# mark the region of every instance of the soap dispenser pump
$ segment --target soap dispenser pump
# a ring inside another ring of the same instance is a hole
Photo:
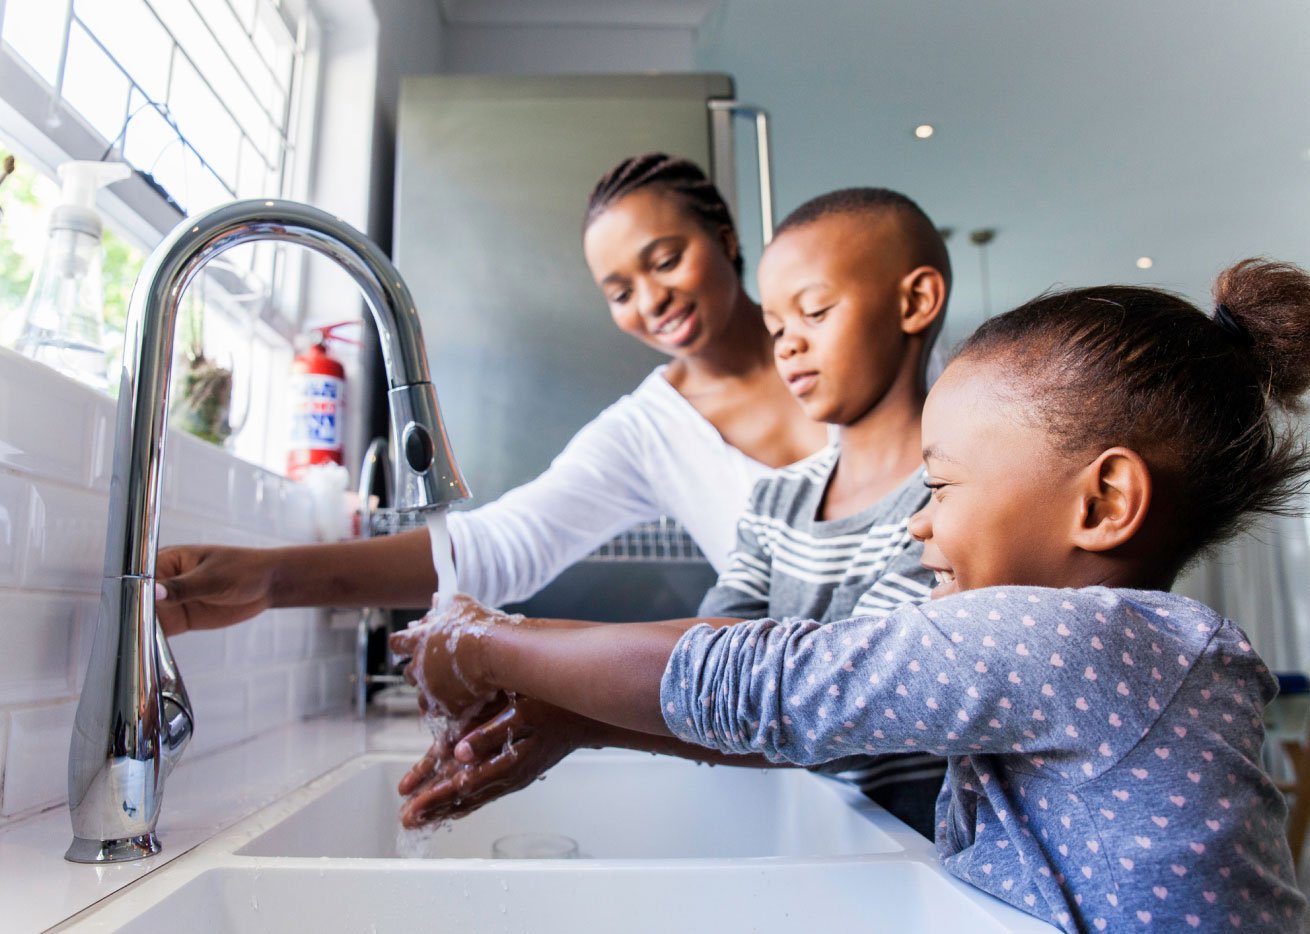
[[[106,388],[106,357],[103,343],[102,222],[94,206],[97,189],[130,176],[130,168],[122,162],[69,161],[58,166],[62,187],[61,203],[52,210],[44,254],[18,314],[16,332],[7,336],[7,341],[17,351],[98,389]]]

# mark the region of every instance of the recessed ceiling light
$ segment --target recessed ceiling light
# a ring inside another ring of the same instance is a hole
[[[1136,261],[1137,268],[1145,270],[1153,267],[1153,259],[1148,256],[1141,256]]]
[[[935,130],[933,126],[929,124],[921,124],[916,127],[913,134],[920,139],[927,139],[934,135]]]

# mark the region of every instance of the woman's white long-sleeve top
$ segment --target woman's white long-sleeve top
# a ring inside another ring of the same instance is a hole
[[[575,561],[634,524],[667,516],[681,522],[717,572],[722,571],[734,546],[737,520],[755,482],[770,469],[726,442],[716,430],[668,381],[661,365],[631,393],[619,399],[578,432],[544,474],[478,509],[450,513],[448,523],[460,590],[491,606],[515,602],[534,594]]]

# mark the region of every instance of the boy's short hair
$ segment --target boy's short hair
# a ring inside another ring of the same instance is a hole
[[[943,236],[925,212],[908,196],[890,189],[873,187],[853,187],[833,191],[808,200],[790,213],[775,229],[775,238],[789,230],[806,226],[831,216],[852,216],[873,221],[890,217],[896,220],[899,233],[911,247],[912,262],[917,266],[926,266],[936,269],[943,278],[946,293],[941,311],[924,336],[923,365],[927,367],[930,353],[943,327],[952,279],[950,258]]]
[[[871,219],[891,216],[897,219],[902,233],[912,245],[916,264],[929,266],[941,272],[949,294],[952,277],[950,259],[943,237],[926,213],[908,196],[886,188],[866,187],[853,187],[833,191],[808,200],[790,213],[777,227],[774,235],[778,236],[790,229],[802,227],[832,215],[863,216]]]

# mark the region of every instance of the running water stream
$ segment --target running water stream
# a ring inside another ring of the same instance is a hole
[[[427,526],[431,542],[432,557],[437,579],[437,591],[433,594],[432,609],[422,619],[411,623],[411,627],[433,623],[449,611],[453,597],[458,591],[458,581],[448,532],[446,508],[442,507],[430,511],[427,516]],[[440,712],[440,707],[423,680],[419,677],[418,686],[426,705],[424,719],[432,735],[436,757],[435,768],[439,769],[451,754],[465,724],[452,721]],[[409,830],[402,827],[398,831],[396,843],[398,855],[411,858],[429,856],[433,832],[445,821],[439,821],[420,828]],[[427,635],[420,642],[415,657],[422,657]]]
[[[458,591],[458,582],[447,524],[446,507],[441,507],[428,512],[427,522],[431,543],[434,567],[436,571],[438,588],[433,601],[433,608],[439,612],[448,608],[451,597]]]

